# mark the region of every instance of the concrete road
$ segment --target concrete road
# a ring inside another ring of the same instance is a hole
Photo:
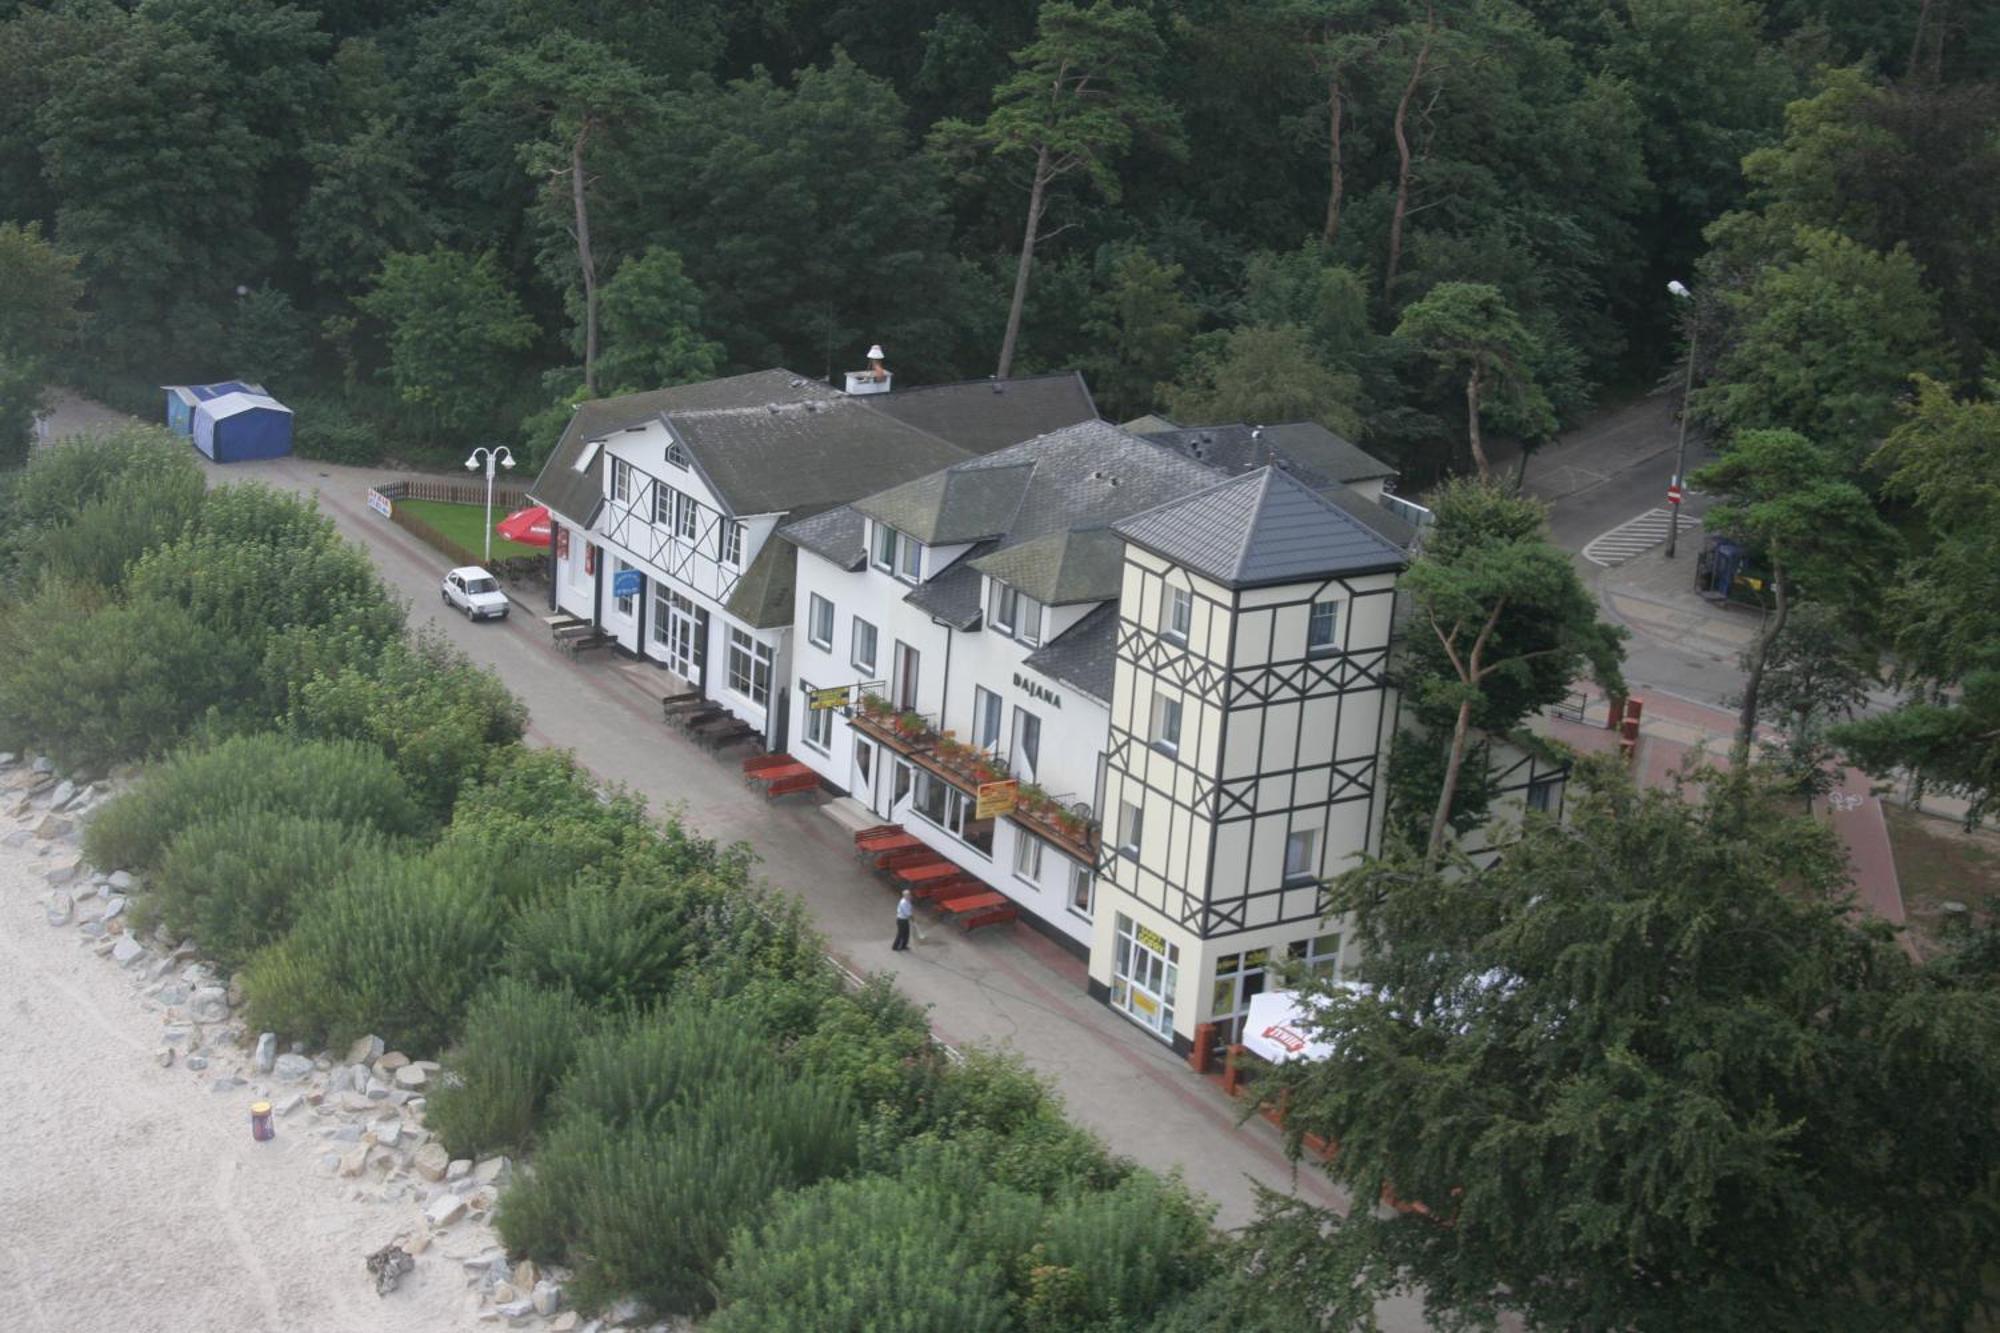
[[[412,628],[433,625],[476,662],[489,667],[528,706],[530,743],[568,748],[596,775],[646,796],[656,809],[677,809],[701,834],[753,847],[763,879],[802,898],[835,957],[856,973],[892,972],[902,992],[929,1008],[934,1031],[952,1044],[981,1043],[1017,1052],[1060,1091],[1071,1115],[1119,1152],[1160,1171],[1175,1171],[1216,1205],[1218,1225],[1237,1228],[1255,1214],[1248,1179],[1326,1206],[1346,1206],[1325,1175],[1309,1168],[1294,1173],[1272,1128],[1260,1118],[1238,1125],[1239,1108],[1152,1037],[1085,994],[1082,965],[1024,925],[970,935],[926,921],[924,938],[900,961],[891,952],[894,896],[881,880],[855,862],[849,830],[797,797],[772,805],[741,782],[735,758],[714,760],[664,727],[657,706],[671,679],[648,665],[591,654],[575,660],[556,654],[535,614],[519,607],[506,621],[474,624],[441,606],[438,589],[447,559],[367,508],[366,490],[386,473],[290,458],[207,468],[213,483],[255,481],[312,496],[343,532],[369,549],[387,585],[409,603]],[[1426,1328],[1415,1301],[1399,1297],[1379,1307],[1383,1328],[1395,1333]],[[104,423],[58,412],[53,436]]]

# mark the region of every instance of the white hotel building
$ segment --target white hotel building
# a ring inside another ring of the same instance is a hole
[[[1231,1041],[1271,965],[1289,958],[1336,975],[1347,953],[1338,926],[1325,921],[1323,882],[1381,844],[1385,771],[1398,705],[1386,669],[1398,578],[1414,533],[1381,494],[1389,469],[1318,426],[1184,428],[1149,420],[1138,435],[1099,421],[1075,377],[848,396],[780,371],[585,405],[533,492],[558,515],[555,601],[736,712],[882,823],[896,823],[1015,903],[1029,923],[1087,960],[1091,992],[1160,1039],[1186,1050],[1202,1024]],[[978,818],[973,753],[1041,798],[996,818]],[[1501,787],[1540,805],[1559,789],[1562,768],[1513,754]],[[814,690],[877,695],[890,709],[811,709]],[[643,594],[621,602],[610,577],[620,567],[639,570]]]

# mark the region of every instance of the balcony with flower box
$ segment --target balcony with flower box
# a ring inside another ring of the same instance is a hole
[[[1008,817],[1027,831],[1053,845],[1067,857],[1095,867],[1099,850],[1100,832],[1098,821],[1076,812],[1033,783],[1023,783],[1016,804]]]

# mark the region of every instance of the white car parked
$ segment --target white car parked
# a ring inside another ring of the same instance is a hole
[[[441,598],[445,604],[461,610],[472,620],[506,618],[510,603],[495,577],[481,567],[468,566],[453,569],[445,576],[441,589]]]

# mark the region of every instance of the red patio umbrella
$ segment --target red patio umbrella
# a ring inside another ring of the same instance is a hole
[[[545,506],[535,505],[520,510],[497,523],[494,529],[503,537],[522,544],[546,547],[552,542],[551,514]]]

